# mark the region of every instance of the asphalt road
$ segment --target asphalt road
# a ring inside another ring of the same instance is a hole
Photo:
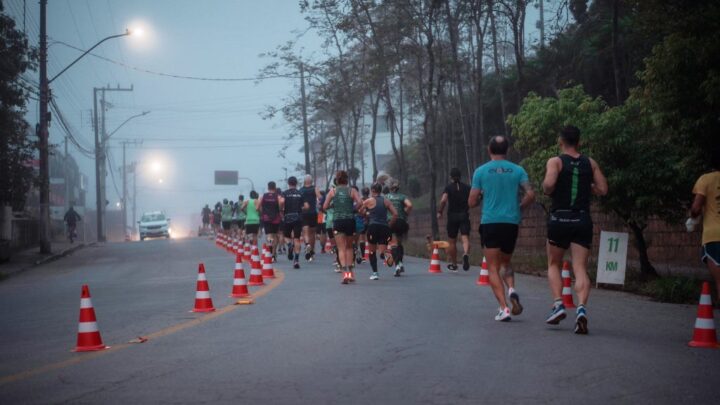
[[[427,261],[407,258],[405,276],[395,279],[385,267],[379,281],[369,281],[369,264],[360,265],[355,285],[340,285],[340,276],[332,272],[327,254],[295,271],[283,257],[276,266],[283,276],[271,285],[250,290],[260,294],[253,305],[234,306],[230,297],[234,259],[205,239],[189,239],[115,244],[86,248],[69,257],[0,282],[0,403],[372,403],[447,404],[470,403],[671,403],[716,404],[720,402],[720,350],[688,348],[697,308],[690,306],[661,304],[623,293],[593,290],[589,307],[590,335],[573,335],[572,315],[557,328],[543,324],[551,302],[545,279],[519,275],[518,288],[526,311],[509,323],[494,322],[496,306],[489,288],[475,286],[478,268],[456,274],[429,274]],[[94,353],[72,353],[76,339],[80,286],[88,283],[103,339],[112,349]],[[197,262],[204,261],[216,311],[212,314],[188,313],[193,306]],[[150,336],[148,343],[126,343],[136,336]]]

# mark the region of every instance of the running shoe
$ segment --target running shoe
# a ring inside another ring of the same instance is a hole
[[[463,257],[463,269],[464,271],[468,271],[470,267],[469,258],[470,257],[466,254],[464,254]]]
[[[311,250],[310,252],[310,256],[307,260],[310,262],[312,262],[314,259],[314,255],[315,255],[314,251]]]
[[[401,261],[400,263],[398,263],[399,268],[400,266],[400,273],[404,273],[405,272],[404,267],[404,265]]]
[[[336,273],[340,273],[342,271],[340,267],[336,265],[334,269],[335,274]]]
[[[293,260],[294,254],[294,252],[292,248],[288,247],[288,251],[287,254],[288,260]]]
[[[457,265],[453,264],[448,264],[447,267],[448,271],[453,272],[457,272]]]
[[[356,255],[355,260],[357,264],[361,264],[363,260],[362,261],[362,256],[360,255]]]
[[[508,307],[503,309],[499,309],[499,311],[495,318],[496,321],[504,322],[508,322],[511,321],[510,311]]]
[[[350,282],[354,282],[356,281],[354,277],[354,273],[352,271],[348,273],[349,275],[348,279],[349,279]]]
[[[511,311],[512,315],[519,315],[523,312],[523,307],[520,302],[519,295],[515,292],[514,292],[510,294],[510,300],[512,304],[512,309]]]
[[[379,276],[377,272],[373,272],[371,276],[370,275],[370,280],[378,280],[379,278]]]
[[[399,278],[402,271],[401,265],[398,264],[395,269],[394,276]]]
[[[293,264],[293,268],[295,269],[299,269],[300,267],[298,260],[294,260]]]
[[[565,319],[566,315],[565,307],[562,303],[558,305],[554,305],[552,309],[550,314],[546,320],[546,324],[557,325],[561,320]]]
[[[275,254],[273,254],[272,257],[272,261],[273,263],[277,262],[277,258]]]
[[[347,271],[346,273],[344,273],[343,279],[341,283],[343,284],[347,284],[349,283],[349,279]]]
[[[307,249],[307,245],[306,244],[306,248],[305,259],[306,261],[310,261],[312,257],[312,253],[311,251]]]
[[[576,322],[574,332],[576,334],[588,334],[587,319],[586,311],[583,307],[579,307],[577,313]]]

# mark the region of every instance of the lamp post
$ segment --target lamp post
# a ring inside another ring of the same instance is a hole
[[[88,53],[105,41],[132,34],[128,29],[125,33],[107,37],[101,40],[77,58],[70,64],[49,80],[47,76],[47,0],[40,0],[40,27],[39,50],[39,81],[40,87],[39,110],[39,123],[37,129],[40,166],[39,180],[40,202],[40,253],[51,254],[50,220],[49,199],[50,195],[49,184],[49,133],[48,129],[50,118],[48,107],[50,96],[50,84]]]

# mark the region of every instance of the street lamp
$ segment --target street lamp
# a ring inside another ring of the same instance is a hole
[[[47,254],[51,253],[49,195],[49,136],[48,127],[50,118],[48,107],[50,96],[50,83],[56,79],[92,50],[104,42],[111,39],[130,35],[131,31],[127,30],[122,34],[114,35],[104,38],[94,45],[57,74],[48,80],[47,74],[47,0],[40,0],[40,27],[39,50],[39,81],[40,87],[39,110],[39,121],[37,132],[39,140],[38,144],[40,165],[39,181],[40,199],[40,252]]]

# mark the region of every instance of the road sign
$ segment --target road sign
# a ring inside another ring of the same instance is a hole
[[[628,234],[620,232],[611,232],[601,231],[596,283],[615,284],[624,285],[627,258]]]
[[[238,171],[215,171],[215,185],[238,185]]]

